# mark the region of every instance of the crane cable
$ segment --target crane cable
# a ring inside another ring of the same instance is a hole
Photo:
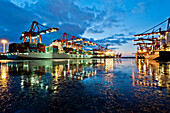
[[[167,18],[166,20],[155,26],[149,29],[142,33],[140,34],[143,34],[149,31],[162,24],[168,20]]]
[[[38,23],[40,26],[50,29],[50,27],[47,27],[39,23]]]

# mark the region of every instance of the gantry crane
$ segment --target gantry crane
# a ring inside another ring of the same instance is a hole
[[[27,31],[23,32],[21,37],[20,38],[21,41],[23,38],[23,43],[27,41],[29,38],[29,42],[32,42],[33,39],[33,42],[38,42],[38,39],[41,44],[42,42],[42,35],[47,33],[54,32],[59,30],[59,28],[50,28],[38,23],[37,21],[33,21],[32,24]],[[46,28],[46,30],[41,30],[40,32],[40,26]]]
[[[67,33],[63,33],[63,34],[59,40],[58,41],[65,45],[67,46],[65,47],[69,47],[70,44],[70,48],[71,48],[75,47],[78,51],[78,47],[80,50],[82,47],[84,51],[84,45],[81,43],[77,43],[77,41],[80,41],[81,42],[85,40],[82,38],[77,37],[70,35]]]
[[[141,37],[145,36],[149,36],[152,35],[152,38],[146,38],[148,39],[144,38],[139,38],[136,40],[132,40],[135,41],[141,41],[142,43],[133,44],[135,45],[139,45],[139,50],[143,50],[144,47],[147,51],[149,51],[153,49],[153,48],[158,49],[160,48],[160,45],[162,45],[162,47],[166,47],[170,40],[168,37],[168,36],[170,32],[170,18],[167,19],[159,24],[151,28],[140,34],[132,35],[136,37],[137,36]],[[159,30],[158,32],[154,32],[154,29],[164,23],[167,22],[168,20],[167,29],[162,31],[162,28],[157,29]],[[146,43],[143,41],[151,41],[151,43]],[[155,39],[153,35],[158,35],[157,39],[156,37]],[[153,30],[152,32],[148,33],[148,31],[150,31]],[[165,45],[165,40],[167,40],[167,42]],[[150,45],[150,47],[147,46]]]
[[[137,36],[142,36],[151,35],[158,34],[159,35],[164,34],[168,34],[170,31],[170,18],[167,19],[159,24],[151,28],[140,34],[132,35],[136,37]],[[155,30],[153,29],[155,28],[166,22],[168,21],[167,28],[167,30],[161,31],[161,29],[160,27],[158,32],[154,32],[148,33],[147,32],[151,30]]]

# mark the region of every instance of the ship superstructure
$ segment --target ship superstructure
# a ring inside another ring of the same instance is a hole
[[[138,46],[137,49],[136,58],[140,58],[155,59],[168,59],[166,58],[170,57],[170,18],[166,20],[155,26],[148,30],[143,33],[134,35],[136,37],[138,37],[138,39],[132,41],[136,41],[137,43],[133,45],[137,45]],[[166,22],[168,21],[168,24],[166,30],[162,30],[162,28],[158,28],[157,30],[153,30],[155,29],[159,26]],[[147,32],[150,31],[151,31],[152,29],[152,32]]]

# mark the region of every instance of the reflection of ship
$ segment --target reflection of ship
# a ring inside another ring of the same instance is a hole
[[[137,59],[136,62],[138,67],[138,71],[140,72],[135,73],[134,71],[132,76],[133,78],[133,83],[135,83],[147,86],[151,86],[155,87],[166,88],[170,91],[170,67],[169,62],[157,62],[153,60],[147,60],[141,59]]]
[[[104,48],[96,53],[94,52],[96,51],[90,50],[88,51],[83,48],[86,46],[97,46],[98,48],[102,47],[97,44],[93,43],[90,41],[85,41],[85,39],[69,35],[70,34],[64,33],[60,39],[56,40],[55,40],[48,46],[47,46],[44,44],[42,44],[42,35],[45,34],[57,31],[60,29],[58,28],[49,28],[43,25],[42,25],[35,21],[34,20],[31,26],[27,32],[26,31],[22,33],[22,35],[20,39],[23,40],[23,43],[13,43],[9,45],[9,51],[7,55],[8,58],[11,59],[50,59],[55,58],[53,59],[62,58],[84,58],[101,57],[114,57],[114,55],[113,50],[107,49]],[[40,28],[45,28],[45,30],[41,30],[40,32]],[[29,39],[29,43],[28,41]],[[39,40],[39,44],[38,42]]]
[[[94,60],[90,59],[73,59],[67,60],[62,59],[64,60],[43,60],[43,63],[41,60],[37,60],[31,61],[27,60],[20,62],[22,61],[18,61],[12,62],[12,61],[7,63],[9,76],[10,75],[15,76],[21,76],[21,84],[22,88],[25,87],[31,87],[33,88],[38,87],[47,89],[50,91],[58,91],[61,85],[66,83],[66,81],[71,81],[82,80],[93,77],[94,76],[101,70],[104,70],[104,66],[107,65],[106,70],[110,69],[108,68],[113,68],[113,62],[110,62],[110,60],[113,61],[113,59],[98,59]],[[51,75],[49,78],[49,74]],[[44,79],[47,78],[49,79]]]
[[[154,59],[164,59],[162,60],[170,58],[170,25],[169,27],[170,22],[170,18],[166,20],[150,29],[141,34],[133,35],[139,37],[137,40],[132,40],[135,41],[141,41],[138,43],[133,45],[137,45],[138,47],[136,55],[137,58],[141,58]],[[160,28],[156,30],[155,31],[156,27],[157,27],[161,25],[166,22],[167,20],[168,22],[167,29],[165,30],[163,30]],[[148,31],[152,31],[150,30],[154,30],[150,33],[148,33]],[[147,38],[143,37],[145,36],[149,36]],[[154,37],[155,35],[156,37],[156,38]],[[152,37],[149,37],[150,36]]]

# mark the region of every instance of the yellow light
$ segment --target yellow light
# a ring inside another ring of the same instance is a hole
[[[4,39],[0,41],[2,42],[0,43],[7,43],[8,41]]]
[[[145,52],[148,50],[143,50]]]
[[[6,79],[6,75],[7,76],[5,64],[2,65],[1,73],[1,77],[2,79]]]
[[[1,43],[3,43],[3,53],[5,53],[5,43],[9,42],[8,41],[4,39],[3,40],[2,38]]]

